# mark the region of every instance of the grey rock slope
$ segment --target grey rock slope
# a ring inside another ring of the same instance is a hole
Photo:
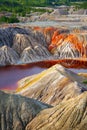
[[[39,45],[36,45],[33,47],[30,46],[24,49],[21,55],[21,60],[23,63],[30,62],[38,61],[46,59],[50,59],[51,55],[49,51],[43,46]]]
[[[28,34],[28,31],[25,29],[24,29],[17,27],[7,27],[9,28],[4,28],[6,29],[2,28],[0,30],[0,46],[6,45],[10,47],[12,47],[13,43],[13,39],[16,33],[27,34]]]
[[[0,92],[0,130],[24,130],[26,125],[27,125],[27,123],[31,121],[37,114],[38,113],[42,110],[48,108],[49,106],[38,101],[28,98],[17,95],[7,94],[1,91]]]
[[[8,28],[2,29],[0,29],[0,52],[1,50],[0,56],[5,58],[3,59],[5,60],[0,60],[0,64],[2,65],[6,65],[8,64],[6,61],[5,63],[7,56],[9,60],[9,64],[15,63],[14,64],[20,63],[18,62],[19,60],[21,64],[22,63],[28,62],[28,63],[33,61],[42,60],[46,58],[51,56],[51,54],[48,50],[46,39],[42,32],[38,32],[29,28],[25,29],[27,28],[9,27]],[[5,52],[6,49],[2,49],[5,48],[2,46],[6,46],[10,48],[12,54],[9,56],[10,51],[9,53]],[[14,63],[10,57],[12,56],[13,58],[13,54],[14,56],[15,61]],[[14,54],[15,52],[15,56]]]
[[[11,48],[5,45],[1,47],[0,50],[0,64],[1,66],[4,65],[16,64],[17,60],[18,62],[19,56],[12,48]]]

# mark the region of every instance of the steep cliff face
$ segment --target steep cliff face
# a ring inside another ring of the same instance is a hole
[[[19,86],[16,91],[17,94],[19,94],[36,99],[38,99],[40,101],[44,102],[48,104],[56,105],[57,104],[63,100],[67,100],[73,97],[75,97],[79,95],[82,91],[87,90],[83,83],[82,85],[83,79],[83,78],[74,73],[67,69],[59,65],[56,65],[36,75],[30,76],[23,79],[18,82],[18,86]]]
[[[41,130],[86,130],[87,128],[87,113],[86,115],[87,111],[87,92],[84,93],[80,95],[75,98],[70,99],[67,101],[62,102],[58,105],[50,109],[44,110],[39,113],[37,117],[36,117],[27,125],[26,130],[36,130],[34,129]]]
[[[17,95],[7,94],[1,91],[0,92],[0,130],[24,130],[26,126],[37,114],[38,113],[42,110],[47,108],[51,106],[49,106],[47,105],[32,99],[24,97]]]

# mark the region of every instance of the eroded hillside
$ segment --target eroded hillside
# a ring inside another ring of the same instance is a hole
[[[38,114],[31,122],[27,125],[26,130],[36,130],[34,129],[41,130],[61,130],[59,129],[64,130],[86,130],[87,128],[87,113],[86,115],[87,111],[87,92],[84,93],[80,95],[75,98],[69,99],[68,101],[62,102],[58,105],[50,109],[43,110],[43,111]]]
[[[16,93],[19,94],[36,99],[43,102],[48,104],[55,105],[62,101],[63,100],[67,100],[71,98],[75,97],[81,94],[82,92],[87,90],[86,86],[83,83],[84,78],[80,76],[79,76],[71,71],[57,64],[53,66],[47,70],[44,71],[36,75],[30,76],[23,79],[18,82],[18,89],[17,87]]]
[[[54,107],[41,111],[31,122],[30,121],[26,127],[26,130],[36,130],[34,129],[41,130],[66,130],[86,130],[87,128],[87,115],[86,117],[87,109],[87,87],[83,82],[87,77],[83,77],[74,73],[58,64],[44,71],[39,74],[27,77],[23,79],[18,82],[19,87],[18,88],[16,91],[16,93],[27,96],[27,97],[31,97],[48,104],[50,104]]]
[[[23,130],[61,130],[86,130],[87,128],[87,88],[86,84],[83,83],[83,81],[87,80],[87,75],[78,75],[58,64],[38,74],[31,76],[25,78],[19,81],[18,84],[19,86],[16,91],[15,94],[8,94],[1,91],[0,92],[0,129],[3,130],[16,130],[14,129]]]
[[[57,60],[58,63],[62,64],[63,66],[62,62],[64,62],[66,64],[66,61],[61,61],[62,59],[78,59],[80,62],[80,60],[87,64],[86,62],[87,54],[87,30],[82,29],[76,30],[71,30],[64,27],[32,27],[32,28],[27,26],[23,27],[21,26],[19,27],[16,26],[12,27],[5,27],[1,29],[0,30],[0,54],[1,58],[0,61],[0,65],[20,64],[23,64],[33,62],[42,61],[53,60]],[[59,59],[60,61],[59,63],[58,61]],[[82,63],[81,63],[82,65],[84,64]],[[85,63],[84,66],[86,66]],[[71,66],[71,61],[70,64]],[[64,65],[66,66],[68,65]]]

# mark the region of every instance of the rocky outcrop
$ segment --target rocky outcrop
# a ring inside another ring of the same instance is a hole
[[[38,99],[40,101],[44,102],[48,104],[56,105],[57,104],[63,100],[67,100],[73,97],[74,97],[78,96],[81,92],[87,90],[87,89],[82,82],[83,82],[83,78],[80,76],[63,67],[62,66],[57,64],[47,70],[44,71],[36,75],[30,76],[23,79],[18,82],[18,86],[19,86],[16,91],[17,94],[19,94],[36,99]]]
[[[6,46],[7,45],[0,47],[0,63],[1,67],[3,65],[7,65],[14,64],[12,65],[16,64],[19,58],[18,54],[11,48]]]
[[[62,102],[58,105],[50,109],[47,109],[42,111],[27,125],[26,130],[36,130],[34,129],[41,130],[86,130],[87,128],[87,113],[86,115],[87,111],[87,92],[84,92],[84,93],[80,95],[75,98],[69,99],[68,101],[64,101]]]
[[[0,130],[24,130],[26,126],[37,114],[38,113],[42,110],[47,108],[51,106],[49,106],[47,105],[35,100],[28,98],[17,95],[7,94],[1,91],[0,92]]]

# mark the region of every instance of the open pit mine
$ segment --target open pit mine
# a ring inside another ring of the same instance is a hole
[[[82,27],[78,28],[57,27],[49,26],[51,27],[26,26],[17,25],[13,26],[5,26],[0,29],[0,88],[4,88],[0,92],[0,130],[87,130],[87,73],[75,73],[72,69],[81,69],[87,72],[87,28]],[[12,90],[10,87],[14,84]],[[6,87],[9,88],[11,89],[6,89]]]

